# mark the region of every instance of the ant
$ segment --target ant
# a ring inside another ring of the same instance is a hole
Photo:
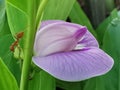
[[[18,32],[20,33],[16,34],[15,39],[16,37],[16,41],[11,44],[10,49],[13,53],[15,48],[15,47],[19,45],[18,44],[19,40],[23,37],[24,33],[25,32]]]

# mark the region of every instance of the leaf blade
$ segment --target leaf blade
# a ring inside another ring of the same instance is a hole
[[[69,15],[71,21],[75,23],[87,26],[88,30],[96,37],[97,37],[97,35],[94,30],[88,18],[85,14],[84,12],[77,1],[76,0],[75,4],[74,4],[72,9]]]
[[[49,0],[49,1],[46,8],[44,12],[43,20],[56,19],[66,20],[71,10],[73,5],[76,0]],[[61,10],[62,9],[64,10]]]
[[[9,70],[2,60],[0,57],[0,90],[8,90],[9,87],[9,90],[18,90],[17,82],[16,81],[14,77]]]

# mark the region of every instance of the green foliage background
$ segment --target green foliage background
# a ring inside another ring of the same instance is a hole
[[[120,90],[120,84],[119,86],[120,77],[119,79],[120,72],[119,68],[120,52],[120,47],[119,49],[120,42],[119,37],[120,39],[120,12],[116,8],[114,0],[95,0],[88,0],[80,0],[80,4],[75,0],[49,0],[47,6],[46,6],[42,16],[42,21],[45,20],[52,20],[56,19],[68,21],[86,26],[88,29],[96,38],[99,42],[101,50],[102,49],[115,59],[115,63],[113,69],[108,73],[105,75],[89,79],[89,80],[79,82],[75,82],[73,83],[60,81],[53,78],[53,77],[41,70],[40,70],[33,65],[31,66],[33,67],[30,71],[30,76],[33,79],[29,79],[28,84],[28,90],[81,90]],[[9,48],[11,44],[15,41],[15,37],[16,33],[18,33],[22,31],[26,32],[26,28],[30,27],[28,23],[31,15],[28,11],[29,10],[28,5],[28,0],[0,0],[0,90],[19,90],[20,85],[21,69],[21,61],[20,63],[21,58],[16,58],[13,56],[20,52],[11,52]],[[40,7],[41,1],[42,0],[36,0],[35,13],[39,14],[38,8]],[[24,43],[26,38],[24,36],[19,43],[20,48],[21,46],[21,51],[23,51]],[[90,14],[88,9],[88,14],[85,8],[90,9]],[[82,6],[81,2],[85,4]],[[36,17],[34,20],[36,21]],[[59,87],[59,89],[57,88],[55,87]],[[35,71],[32,70],[35,69]]]

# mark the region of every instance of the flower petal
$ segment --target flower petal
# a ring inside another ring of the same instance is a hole
[[[47,26],[48,25],[56,23],[64,22],[66,21],[58,20],[46,20],[48,21],[43,21],[40,26],[40,29],[38,30],[42,29],[42,28]]]
[[[41,24],[41,26],[39,30],[36,35],[35,48],[36,47],[39,45],[36,45],[36,41],[37,42],[40,37],[41,39],[41,33],[42,35],[44,31],[44,33],[48,31],[49,33],[49,35],[52,33],[54,33],[52,35],[54,34],[55,36],[56,32],[64,34],[65,37],[65,34],[68,34],[69,36],[70,32],[74,33],[79,27],[79,29],[83,28],[83,26],[76,24],[71,23],[60,20],[49,20],[47,21],[43,21]],[[87,46],[91,47],[96,46],[94,47],[99,47],[98,42],[97,41],[91,33],[87,30],[87,32],[84,36],[82,41],[81,38],[78,43],[78,44],[75,49],[81,49],[85,47],[89,47]],[[47,45],[49,45],[48,41],[46,40],[44,40],[45,39],[47,38],[45,36],[44,39],[43,38],[44,41],[44,42],[40,41],[39,39],[40,43],[44,43],[45,41],[47,41]],[[55,30],[56,28],[55,32],[53,32],[54,30],[53,31],[50,29],[48,29],[52,26],[53,28],[53,25]],[[36,53],[38,53],[39,48],[37,48],[35,49],[34,47]],[[59,29],[60,28],[56,26],[60,26],[58,25],[62,25],[65,27],[63,27]],[[50,37],[52,36],[49,36],[51,39],[54,39]],[[66,25],[66,27],[64,26]],[[66,29],[67,27],[67,31]],[[50,40],[49,42],[51,42]],[[43,48],[42,46],[41,48]],[[56,39],[57,41],[57,38]]]
[[[75,25],[70,23],[63,22],[59,22],[59,23],[50,24],[45,27],[44,27],[39,31],[37,33],[34,46],[34,50],[37,56],[44,56],[58,52],[73,50],[77,44],[80,39],[82,39],[85,34],[87,30],[86,27],[82,26]]]
[[[81,41],[78,43],[81,44],[84,46],[87,46],[85,47],[90,46],[88,47],[92,46],[99,47],[99,45],[97,41],[93,35],[88,31],[87,32],[84,37],[86,37]],[[60,23],[69,23],[61,20],[46,20],[48,21],[43,21],[41,24],[41,28],[51,24]],[[70,23],[70,24],[74,24],[73,25],[81,27],[81,25],[77,24]],[[71,29],[71,31],[72,31],[72,30]],[[80,46],[81,46],[81,45],[80,45]]]
[[[83,45],[86,47],[99,47],[99,45],[97,41],[93,35],[92,35],[88,30],[86,34],[85,34],[83,39],[78,42],[78,44]]]
[[[58,79],[66,81],[79,81],[91,78],[92,77],[98,76],[104,74],[110,70],[112,68],[113,64],[113,59],[111,57],[101,50],[95,47],[96,48],[88,48],[85,50],[79,51],[75,51],[60,53],[58,53],[44,57],[33,57],[33,62],[39,67],[44,70]]]

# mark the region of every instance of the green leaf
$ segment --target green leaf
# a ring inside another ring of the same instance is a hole
[[[91,20],[93,26],[96,28],[101,22],[102,21],[106,18],[106,14],[105,1],[107,0],[84,0],[86,5],[87,9],[86,9],[89,16]]]
[[[20,67],[18,62],[20,62],[14,58],[12,50],[11,52],[9,48],[10,46],[14,41],[11,34],[7,34],[9,35],[2,36],[0,39],[0,45],[1,43],[0,50],[0,56],[4,61],[4,62],[15,77],[19,85],[20,79],[20,71],[21,73]]]
[[[114,0],[105,0],[105,4],[106,6],[107,12],[111,12],[115,7],[115,3]]]
[[[83,90],[108,90],[104,88],[106,87],[105,86],[103,82],[105,82],[102,80],[104,80],[102,76],[98,76],[100,77],[95,77],[87,80]]]
[[[29,81],[29,86],[28,90],[57,90],[54,88],[56,88],[55,84],[55,80],[52,76],[47,73],[43,71],[39,71],[41,72],[36,72],[33,78],[31,78],[33,79]]]
[[[0,0],[0,37],[6,34],[10,33],[9,28],[7,21],[5,10],[5,0]]]
[[[106,87],[106,90],[119,90],[120,88],[119,86],[120,82],[120,62],[119,64],[120,58],[120,39],[119,41],[120,37],[120,19],[118,18],[116,18],[112,20],[108,27],[106,32],[105,33],[103,40],[103,48],[107,53],[113,57],[114,61],[114,66],[110,72],[105,75],[104,83]]]
[[[107,53],[113,57],[115,62],[114,66],[111,71],[106,74],[102,76],[96,77],[88,80],[86,83],[84,90],[118,90],[120,89],[119,86],[119,82],[120,80],[118,79],[120,74],[119,69],[119,63],[118,63],[120,59],[119,54],[120,56],[120,47],[119,49],[120,42],[119,38],[120,32],[120,21],[114,14],[113,17],[114,19],[114,15],[116,18],[111,21],[108,26],[107,28],[106,26],[106,31],[104,31],[105,34],[103,40],[103,47],[102,47]]]
[[[10,46],[14,41],[11,35],[9,34],[7,35],[5,35],[0,38],[0,45],[1,43],[0,48],[0,57],[2,57],[3,58],[6,54],[11,52],[9,46],[10,48]]]
[[[15,7],[13,8],[17,8],[24,12],[27,12],[27,0],[21,0],[23,1],[19,0],[7,0],[7,4],[10,4],[8,5]]]
[[[117,12],[117,10],[115,8],[111,13],[111,15],[107,18],[100,24],[96,30],[97,34],[98,34],[98,38],[100,46],[102,46],[103,42],[103,38],[106,30],[107,30],[108,25],[110,24],[113,19],[118,17]]]
[[[22,1],[20,0],[7,0],[6,3],[6,9],[8,22],[10,29],[10,30],[12,34],[13,38],[15,38],[16,34],[20,32],[25,32],[25,30],[29,27],[28,22],[30,15],[29,16],[27,11],[25,10],[29,9],[26,7],[28,7],[27,0]],[[19,43],[19,44],[23,49],[23,43],[24,41],[22,37]]]
[[[46,8],[44,12],[43,20],[57,19],[66,20],[72,8],[74,3],[76,0],[49,0],[49,1]]]
[[[10,34],[10,30],[7,19],[6,15],[5,13],[5,17],[2,21],[4,22],[2,22],[3,26],[0,25],[1,28],[0,33],[0,38],[5,35]]]
[[[88,29],[96,38],[97,36],[88,18],[80,6],[78,2],[75,2],[75,3],[72,9],[70,14],[69,15],[71,21],[75,23],[87,26]]]
[[[15,36],[15,34],[21,31],[22,31],[26,30],[24,29],[28,27],[27,24],[28,17],[26,13],[21,10],[17,7],[16,7],[9,2],[7,2],[7,14],[8,22],[12,35]],[[27,0],[23,0],[25,1]]]
[[[17,82],[16,81],[14,77],[6,66],[1,58],[0,59],[0,90],[9,90],[7,89],[12,90],[18,90]]]
[[[80,81],[82,82],[68,82],[59,80],[55,80],[57,81],[57,87],[62,88],[64,90],[83,90],[84,84],[84,82]]]
[[[39,24],[40,25],[43,14],[44,11],[47,4],[49,0],[45,0],[41,2],[37,2],[41,5],[38,6],[38,9],[36,15],[36,28],[39,28]],[[40,1],[41,1],[42,0],[40,0]]]
[[[5,1],[4,0],[0,0],[0,33],[2,28],[4,24],[5,23],[3,23],[5,15]]]
[[[96,31],[98,35],[98,40],[101,47],[103,43],[102,40],[103,42],[103,37],[107,27],[108,27],[108,25],[111,21],[111,19],[109,17],[107,18],[100,24],[96,30]]]

